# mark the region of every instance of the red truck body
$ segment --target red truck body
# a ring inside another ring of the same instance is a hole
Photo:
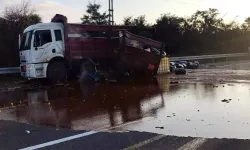
[[[142,46],[148,45],[154,48],[162,50],[163,46],[164,45],[160,42],[145,38],[132,34],[125,31],[133,28],[133,26],[119,26],[97,25],[89,25],[75,24],[67,23],[67,19],[65,16],[57,14],[54,18],[52,18],[51,22],[60,22],[64,24],[65,53],[66,60],[72,61],[83,60],[91,58],[91,59],[96,61],[103,60],[124,69],[124,71],[141,73],[146,72],[150,74],[156,74],[160,61],[162,57],[155,55],[144,50]],[[137,43],[137,45],[130,44],[132,43]]]
[[[112,26],[111,41],[107,38],[109,31],[110,26],[106,25],[87,25],[79,24],[67,23],[67,18],[64,16],[60,15],[56,15],[52,20],[52,22],[60,22],[64,24],[64,30],[66,57],[69,60],[79,59],[90,58],[109,58],[113,57],[113,53],[112,48],[117,47],[119,43],[119,38],[118,31],[121,30],[127,29],[133,27],[131,26]]]

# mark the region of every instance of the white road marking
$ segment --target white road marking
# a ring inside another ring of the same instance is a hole
[[[178,149],[179,150],[195,150],[201,146],[201,145],[207,141],[207,139],[205,138],[195,138],[195,139],[187,143]]]
[[[45,147],[50,146],[64,142],[65,142],[79,138],[94,134],[96,134],[96,133],[105,131],[110,130],[124,126],[135,123],[140,121],[142,120],[136,120],[138,121],[133,121],[123,124],[118,125],[113,127],[103,128],[98,129],[95,131],[91,131],[80,134],[75,135],[52,141],[37,145],[28,147],[27,148],[19,149],[22,150],[33,150]]]
[[[98,133],[97,131],[90,131],[88,132],[87,132],[71,136],[67,137],[52,141],[37,145],[21,149],[19,150],[33,150],[46,147],[49,146],[57,144],[68,141],[83,137],[91,135]]]
[[[159,135],[157,136],[156,136],[147,140],[140,142],[134,145],[132,145],[122,150],[132,150],[137,149],[141,147],[149,144],[162,138],[166,136],[164,135]]]

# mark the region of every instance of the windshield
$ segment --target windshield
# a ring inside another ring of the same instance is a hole
[[[25,33],[24,34],[22,37],[21,43],[20,50],[29,50],[31,47],[31,43],[32,35],[33,31],[29,31]]]

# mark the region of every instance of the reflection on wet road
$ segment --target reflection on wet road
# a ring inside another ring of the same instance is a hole
[[[164,102],[162,98],[159,103],[154,103],[153,98],[162,95],[158,85],[157,80],[152,80],[147,83],[133,82],[128,82],[121,84],[101,84],[80,86],[77,84],[71,84],[59,86],[55,88],[43,89],[39,89],[25,92],[19,91],[7,92],[1,93],[0,110],[1,110],[0,119],[5,120],[12,120],[36,125],[47,126],[58,128],[69,128],[79,130],[91,130],[99,128],[110,127],[118,125],[127,122],[137,120],[156,113],[159,109],[164,108]]]
[[[157,112],[156,117],[150,120],[140,122],[123,128],[127,130],[132,130],[152,132],[169,135],[184,136],[216,138],[227,138],[250,139],[250,99],[249,101],[250,93],[250,84],[248,83],[217,84],[193,83],[189,84],[180,84],[172,85],[170,89],[164,93],[165,107]],[[159,129],[154,127],[162,127],[165,129]]]
[[[235,138],[250,138],[250,129],[248,128],[250,124],[250,103],[249,99],[250,93],[250,84],[246,83],[227,83],[213,84],[197,82],[191,83],[182,82],[170,83],[169,77],[165,76],[146,82],[141,82],[111,83],[79,86],[79,84],[74,83],[48,88],[40,88],[36,90],[26,91],[13,91],[0,93],[0,120],[12,120],[42,126],[49,126],[55,128],[68,128],[78,130],[89,130],[112,127],[131,121],[138,121],[120,128],[121,129],[152,132],[169,135],[202,137]]]

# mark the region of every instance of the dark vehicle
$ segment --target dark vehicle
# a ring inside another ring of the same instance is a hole
[[[185,68],[185,66],[183,64],[177,63],[175,64],[176,68]]]
[[[190,69],[196,69],[200,66],[196,63],[192,62],[188,62],[187,64],[187,68]]]

